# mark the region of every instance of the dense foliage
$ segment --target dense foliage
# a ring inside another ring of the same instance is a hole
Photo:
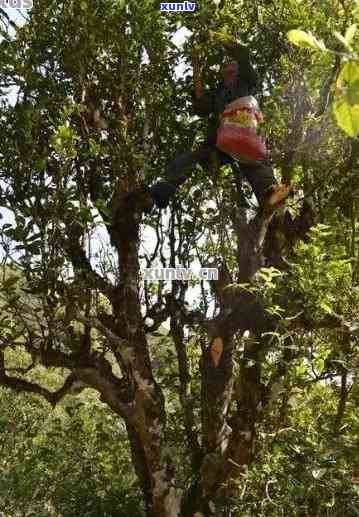
[[[0,509],[7,517],[138,516],[158,517],[257,516],[351,516],[359,514],[359,419],[358,415],[359,313],[359,112],[358,34],[359,8],[356,0],[202,1],[194,13],[162,13],[154,1],[90,0],[38,1],[21,27],[1,9],[0,76],[1,100],[0,183],[2,266],[0,293]],[[295,195],[274,215],[259,214],[249,187],[229,168],[211,164],[208,171],[199,168],[166,212],[146,212],[148,201],[143,187],[160,177],[172,156],[198,144],[206,136],[206,121],[192,116],[191,52],[195,45],[200,52],[203,77],[209,88],[218,83],[220,63],[230,42],[236,40],[249,46],[263,85],[258,97],[266,117],[264,127],[278,179],[295,184]],[[143,282],[138,271],[156,264],[166,267],[218,266],[220,275],[218,282]],[[219,343],[219,363],[213,361],[213,347]]]

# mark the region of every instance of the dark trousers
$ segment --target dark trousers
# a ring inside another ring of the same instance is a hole
[[[209,142],[194,151],[188,151],[175,157],[175,159],[168,164],[165,174],[165,180],[177,189],[181,185],[189,178],[194,171],[197,164],[201,165],[207,171],[211,164],[212,160],[217,162],[221,166],[226,164],[230,164],[234,170],[241,173],[247,180],[251,186],[260,205],[262,203],[269,188],[273,185],[277,184],[271,165],[267,162],[258,162],[255,164],[248,164],[240,163],[228,155],[217,149],[213,143]]]

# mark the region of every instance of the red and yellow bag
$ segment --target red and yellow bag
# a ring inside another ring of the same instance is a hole
[[[257,133],[257,129],[258,123],[262,122],[263,116],[256,100],[253,96],[248,96],[237,99],[226,106],[221,118],[221,124],[217,132],[216,147],[227,154],[240,161],[245,162],[255,162],[265,160],[268,156],[268,152],[264,141]]]

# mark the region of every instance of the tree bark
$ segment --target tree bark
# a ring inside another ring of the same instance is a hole
[[[179,517],[182,493],[175,487],[174,472],[169,458],[165,453],[166,438],[165,434],[166,424],[163,393],[153,377],[150,358],[142,319],[139,286],[139,263],[138,256],[139,234],[139,226],[142,208],[131,202],[131,206],[124,190],[119,186],[113,200],[113,228],[111,238],[118,252],[120,281],[113,300],[113,309],[117,333],[128,341],[128,351],[118,350],[122,357],[122,365],[129,382],[129,389],[132,394],[131,415],[127,424],[130,433],[131,448],[136,468],[144,494],[148,515],[159,517]]]

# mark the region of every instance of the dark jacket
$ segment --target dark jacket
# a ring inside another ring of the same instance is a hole
[[[226,105],[239,97],[255,94],[258,89],[258,77],[251,63],[248,50],[245,47],[238,46],[228,49],[228,54],[238,63],[239,75],[237,83],[233,88],[225,87],[222,82],[217,89],[207,91],[198,99],[193,96],[193,107],[195,114],[204,117],[214,115],[211,125],[218,127],[219,115],[223,112]]]

